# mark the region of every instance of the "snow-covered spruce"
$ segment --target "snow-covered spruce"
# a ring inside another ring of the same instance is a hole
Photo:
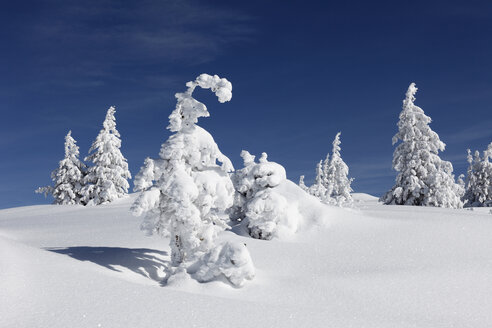
[[[209,113],[205,105],[192,97],[192,93],[197,86],[206,89],[211,89],[222,103],[230,101],[232,94],[232,86],[228,79],[202,74],[196,80],[187,83],[187,91],[176,94],[177,102],[176,108],[169,117],[170,122],[168,129],[174,132],[161,147],[158,159],[147,159],[135,181],[135,190],[142,192],[131,207],[134,215],[146,214],[142,227],[149,234],[155,233],[170,236],[171,257],[173,266],[183,268],[193,261],[200,260],[200,256],[204,256],[202,263],[209,267],[214,255],[222,251],[215,248],[216,235],[227,227],[228,216],[224,212],[233,205],[234,188],[228,173],[234,170],[231,161],[221,153],[212,136],[204,129],[196,125],[198,117],[208,117]],[[242,285],[242,281],[233,273],[234,267],[223,269],[228,272],[226,275],[234,285]],[[216,268],[212,273],[199,275],[202,281],[216,276]],[[204,269],[198,272],[204,272],[210,269]]]
[[[305,176],[303,175],[301,175],[299,181],[299,183],[298,184],[301,189],[307,192],[308,192],[308,188],[305,184],[304,180]]]
[[[116,128],[115,113],[115,107],[111,106],[108,110],[101,130],[93,143],[85,160],[94,163],[88,169],[84,181],[85,186],[82,191],[83,195],[83,202],[89,205],[96,205],[106,203],[122,197],[128,193],[129,184],[127,179],[131,179],[131,175],[128,169],[128,165],[127,161],[120,151],[121,143],[120,135]]]
[[[469,149],[467,158],[469,165],[467,172],[467,176],[464,197],[463,195],[464,206],[469,207],[492,206],[492,164],[490,161],[492,145],[492,142],[486,151],[483,152],[483,158],[477,150],[473,157]]]
[[[325,186],[324,185],[323,166],[323,162],[324,161],[320,160],[316,167],[316,172],[315,183],[308,188],[308,192],[322,201],[326,201],[327,194],[327,190]]]
[[[347,165],[343,160],[340,153],[341,148],[340,147],[341,142],[340,139],[341,132],[338,132],[334,138],[331,159],[327,155],[323,168],[322,182],[326,190],[326,195],[325,197],[326,201],[334,205],[343,206],[351,204],[353,201],[350,193],[353,191],[351,187],[352,179],[348,177],[349,169]]]
[[[82,181],[84,177],[86,167],[84,163],[79,160],[79,148],[76,144],[75,140],[71,135],[71,130],[65,137],[65,158],[59,162],[59,166],[51,174],[51,178],[53,182],[53,186],[41,187],[36,190],[36,193],[43,193],[46,195],[51,194],[54,199],[54,204],[81,204],[81,197]]]
[[[410,83],[399,119],[398,126],[399,130],[393,138],[393,145],[400,141],[394,152],[392,166],[398,173],[394,187],[379,199],[386,204],[400,205],[435,206],[439,207],[462,208],[460,197],[460,188],[454,179],[452,163],[442,160],[437,153],[445,149],[445,145],[439,138],[438,134],[431,130],[429,126],[431,119],[422,109],[414,104],[417,89],[414,83]]]
[[[276,187],[286,180],[286,173],[284,168],[280,164],[267,161],[267,154],[263,152],[258,164],[254,160],[255,156],[244,150],[241,153],[245,167],[233,173],[232,178],[236,192],[235,203],[230,217],[234,220],[242,221],[247,227],[250,235],[254,238],[267,240],[292,233],[296,231],[300,217],[297,207],[288,203],[284,196],[277,192]]]

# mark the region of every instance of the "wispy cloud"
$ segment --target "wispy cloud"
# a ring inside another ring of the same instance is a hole
[[[466,127],[451,134],[443,135],[443,139],[448,143],[455,143],[466,144],[476,140],[489,137],[492,138],[492,120],[485,120],[471,126]]]
[[[114,76],[117,71],[123,78],[127,69],[127,75],[161,75],[163,72],[154,72],[157,65],[162,71],[176,64],[192,65],[204,63],[217,58],[228,45],[243,42],[249,42],[254,34],[253,18],[239,11],[216,5],[206,5],[197,1],[188,0],[176,1],[148,1],[125,2],[109,0],[69,1],[48,1],[46,6],[33,18],[28,27],[19,27],[19,36],[34,46],[40,54],[32,57],[38,73],[50,77],[52,83],[75,83],[87,86],[95,86],[103,83],[106,78]]]

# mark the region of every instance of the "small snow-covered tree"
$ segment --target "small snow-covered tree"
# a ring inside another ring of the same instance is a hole
[[[65,158],[59,162],[59,166],[50,174],[54,184],[55,185],[47,187],[41,187],[36,190],[37,193],[51,194],[54,199],[54,204],[81,204],[82,194],[81,196],[82,183],[86,167],[84,163],[79,160],[79,148],[76,144],[75,140],[71,135],[71,130],[65,137]]]
[[[458,208],[462,207],[459,188],[454,179],[452,163],[440,159],[438,152],[445,150],[445,145],[439,138],[438,134],[431,130],[429,126],[431,119],[422,109],[414,104],[417,89],[415,83],[411,83],[406,94],[406,98],[403,102],[403,108],[399,116],[398,131],[393,138],[393,144],[402,141],[396,148],[393,156],[393,167],[398,173],[394,187],[379,199],[386,204],[405,205],[432,206]]]
[[[177,102],[176,108],[169,117],[170,122],[168,129],[174,132],[161,147],[158,159],[147,159],[136,179],[135,190],[142,192],[132,206],[132,211],[136,216],[146,213],[142,228],[150,234],[154,233],[170,236],[171,257],[173,266],[184,266],[186,262],[196,259],[202,254],[206,254],[214,249],[217,234],[225,229],[228,218],[225,211],[233,205],[234,188],[228,173],[234,170],[231,161],[221,153],[212,136],[205,130],[196,124],[199,117],[208,117],[209,113],[205,105],[192,97],[192,93],[197,86],[214,91],[220,103],[230,101],[232,94],[232,85],[227,79],[203,74],[187,84],[187,91],[176,94]]]
[[[289,234],[296,231],[300,215],[296,207],[291,207],[292,204],[288,204],[286,198],[277,191],[279,185],[286,180],[286,173],[284,168],[280,164],[268,161],[266,153],[262,153],[259,163],[254,162],[255,156],[244,150],[241,153],[244,163],[244,168],[236,171],[232,176],[232,180],[238,196],[235,198],[234,211],[234,218],[238,219],[246,226],[250,235],[254,238],[268,240],[280,235]]]
[[[115,107],[111,106],[108,110],[101,130],[93,143],[85,160],[94,163],[88,169],[87,174],[84,179],[83,197],[83,201],[89,205],[96,205],[109,202],[122,197],[128,193],[129,184],[127,179],[131,179],[131,175],[128,169],[128,164],[126,159],[120,151],[121,143],[120,135],[116,128],[115,111]]]
[[[327,190],[324,185],[323,171],[322,166],[323,166],[323,162],[324,161],[320,160],[316,167],[316,172],[315,183],[308,188],[308,192],[312,195],[318,198],[323,201],[326,199]]]
[[[339,205],[348,204],[352,203],[352,198],[350,193],[352,192],[351,184],[353,180],[348,178],[349,169],[347,165],[343,160],[340,153],[341,148],[340,145],[341,143],[340,138],[341,132],[338,132],[335,137],[333,144],[332,154],[328,164],[325,163],[328,161],[328,155],[323,167],[326,167],[324,175],[323,184],[327,191],[326,199],[330,202]]]
[[[472,151],[468,150],[468,157],[467,157],[469,165],[467,172],[466,190],[463,199],[466,208],[467,207],[492,206],[492,164],[490,161],[490,154],[489,149],[483,152],[483,158],[478,151],[475,152],[474,157],[470,156]]]
[[[304,178],[305,178],[304,175],[301,175],[299,181],[299,183],[298,184],[301,189],[307,192],[308,191],[308,187],[305,185]]]

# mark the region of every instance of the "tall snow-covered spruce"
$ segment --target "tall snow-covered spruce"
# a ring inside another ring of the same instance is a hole
[[[82,204],[81,196],[82,183],[84,176],[86,167],[84,163],[79,160],[79,148],[76,144],[75,140],[71,135],[71,130],[65,137],[65,154],[64,159],[59,162],[59,166],[50,174],[53,181],[53,186],[41,187],[36,190],[36,193],[43,193],[46,195],[51,194],[54,199],[54,204]]]
[[[146,213],[142,227],[149,234],[155,233],[170,237],[171,258],[174,269],[170,270],[169,275],[192,273],[198,281],[208,281],[220,275],[224,276],[234,285],[241,286],[246,279],[253,279],[254,270],[248,251],[244,244],[228,242],[216,245],[216,236],[227,227],[228,216],[225,212],[233,205],[234,188],[229,175],[233,170],[232,162],[221,153],[212,136],[205,130],[196,124],[199,117],[208,117],[209,113],[206,106],[191,96],[197,86],[213,91],[221,104],[232,99],[232,86],[228,79],[202,74],[185,85],[189,88],[185,92],[176,94],[177,102],[176,108],[169,117],[169,130],[174,132],[161,147],[158,160],[147,158],[135,182],[135,191],[142,191],[132,206],[133,214],[139,216]]]
[[[386,204],[400,205],[435,206],[439,207],[462,208],[460,197],[460,186],[455,182],[452,163],[441,159],[437,152],[444,151],[445,145],[438,136],[429,126],[431,119],[422,109],[414,104],[417,89],[415,83],[411,83],[406,94],[403,104],[403,109],[399,116],[398,131],[393,138],[393,145],[400,141],[394,152],[392,166],[398,173],[394,187],[379,199]]]
[[[120,151],[121,143],[120,135],[116,128],[115,111],[115,107],[111,106],[108,110],[101,130],[93,143],[85,160],[94,163],[87,169],[87,174],[84,179],[83,200],[87,205],[97,205],[113,201],[126,195],[129,187],[128,179],[131,179],[131,175],[128,169],[128,165],[127,161]]]

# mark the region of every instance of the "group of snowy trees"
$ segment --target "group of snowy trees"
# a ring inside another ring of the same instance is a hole
[[[120,150],[121,144],[120,135],[116,128],[115,113],[115,107],[110,107],[107,112],[106,117],[103,123],[103,128],[99,133],[89,150],[89,154],[84,160],[93,163],[89,167],[79,160],[79,147],[69,131],[65,138],[65,158],[59,162],[59,166],[51,174],[54,186],[41,187],[36,190],[37,193],[52,194],[55,204],[69,204],[96,205],[110,202],[127,194],[129,186],[128,179],[132,179],[128,169],[128,165]]]
[[[480,155],[479,151],[475,151],[474,156],[472,156],[471,152],[468,148],[468,157],[467,157],[469,165],[467,172],[465,191],[463,198],[464,206],[467,207],[485,206],[492,207],[492,164],[490,160],[492,156],[492,143],[490,143],[487,150],[483,151],[483,156]]]
[[[393,138],[393,144],[400,142],[394,151],[392,167],[398,172],[394,187],[379,199],[385,204],[429,206],[456,208],[471,206],[492,206],[492,165],[489,160],[492,155],[492,142],[481,158],[478,150],[473,157],[468,149],[468,160],[469,166],[465,185],[461,175],[456,182],[452,164],[441,159],[437,152],[444,151],[445,145],[434,131],[429,126],[431,119],[422,109],[414,104],[417,90],[415,83],[411,83],[407,91],[403,104],[403,108],[399,116],[398,131]]]
[[[349,206],[352,202],[352,197],[350,193],[353,191],[351,185],[353,178],[348,178],[349,169],[347,165],[343,160],[340,153],[341,148],[340,147],[341,142],[340,139],[341,132],[337,133],[333,142],[332,156],[328,153],[325,160],[321,160],[317,165],[315,183],[308,188],[304,182],[304,176],[301,176],[299,182],[299,186],[304,190],[326,203],[339,206]]]
[[[228,228],[230,222],[243,226],[253,238],[270,239],[287,231],[295,231],[301,215],[278,190],[286,178],[286,171],[280,164],[268,161],[266,152],[255,163],[255,157],[245,150],[240,153],[245,167],[235,171],[229,158],[222,154],[210,133],[197,125],[198,119],[210,115],[205,105],[193,98],[193,92],[198,87],[211,90],[222,104],[232,99],[232,85],[227,79],[202,73],[193,81],[188,82],[186,91],[175,95],[177,99],[176,107],[169,117],[169,130],[173,133],[162,145],[157,159],[148,158],[134,180],[134,190],[140,193],[130,209],[135,216],[145,215],[141,228],[149,234],[169,236],[172,266],[169,271],[168,282],[180,275],[190,275],[200,281],[209,281],[223,275],[235,286],[242,286],[245,281],[254,277],[255,272],[249,252],[244,244],[231,241],[217,243],[218,234]],[[386,204],[452,207],[492,205],[492,180],[492,143],[482,156],[476,151],[474,158],[468,150],[469,167],[466,182],[455,182],[452,164],[439,158],[438,153],[446,147],[429,125],[431,120],[414,102],[417,89],[412,82],[407,91],[393,144],[400,142],[394,152],[393,167],[398,173],[395,186],[380,199]],[[109,107],[103,126],[84,161],[93,162],[88,168],[79,158],[79,148],[69,132],[65,138],[65,157],[52,173],[53,186],[40,188],[36,191],[53,195],[56,204],[100,204],[110,202],[127,194],[131,177],[126,160],[120,152],[121,140],[115,124],[115,107]],[[352,179],[348,177],[349,168],[340,155],[340,131],[335,137],[331,154],[317,164],[315,183],[308,188],[304,183],[304,176],[300,176],[299,187],[328,205],[351,206]]]

